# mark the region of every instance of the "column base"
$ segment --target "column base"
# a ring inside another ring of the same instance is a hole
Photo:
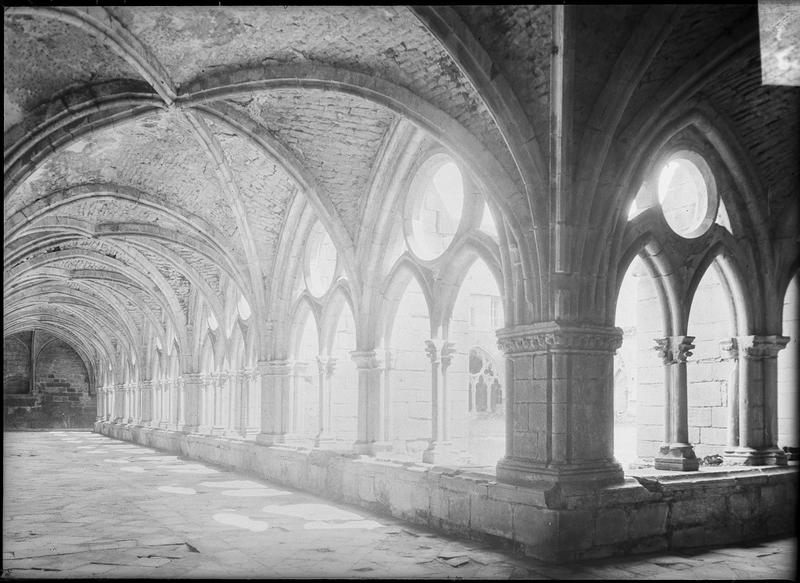
[[[280,433],[269,433],[257,432],[254,437],[256,442],[265,445],[299,445],[302,440],[302,437],[296,434]]]
[[[314,439],[313,442],[313,446],[316,448],[330,448],[335,446],[337,441],[335,435],[327,431],[319,433]]]
[[[209,434],[215,436],[223,436],[225,432],[225,427],[221,426],[212,426],[210,429]]]
[[[353,452],[363,455],[375,456],[382,453],[386,453],[392,450],[392,446],[389,442],[381,441],[374,441],[370,442],[362,441],[356,441],[353,445]]]
[[[759,449],[744,447],[738,447],[730,450],[726,450],[723,455],[724,461],[729,464],[734,465],[771,466],[783,466],[787,465],[787,456],[785,452],[778,447],[774,447]]]
[[[200,431],[200,426],[198,425],[183,425],[179,426],[178,430],[183,433],[199,433]]]
[[[700,461],[695,454],[693,448],[690,444],[676,443],[667,445],[661,447],[659,455],[655,457],[654,464],[655,469],[659,470],[678,471],[694,471],[699,470]]]
[[[510,457],[505,457],[498,462],[496,470],[497,481],[525,486],[530,485],[534,482],[552,482],[599,487],[624,482],[624,472],[620,464],[612,460],[608,460],[578,464],[541,464],[533,461]]]
[[[438,464],[452,464],[456,463],[457,453],[453,450],[451,442],[444,441],[446,442],[432,442],[427,449],[423,451],[422,458],[423,463]]]

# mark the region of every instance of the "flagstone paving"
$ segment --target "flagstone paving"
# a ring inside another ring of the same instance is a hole
[[[515,555],[504,549],[448,537],[395,519],[324,499],[270,482],[85,431],[53,432],[5,432],[3,451],[3,578],[346,578],[515,579],[795,579],[797,541],[794,537],[747,545],[689,552],[629,557],[554,566]]]

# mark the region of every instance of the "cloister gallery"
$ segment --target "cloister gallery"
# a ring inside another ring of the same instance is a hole
[[[794,532],[797,479],[798,194],[800,181],[799,61],[767,62],[757,4],[390,7],[95,7],[15,6],[4,9],[4,428],[79,427],[248,471],[294,486],[465,536],[507,538],[531,556],[560,560],[737,541]]]

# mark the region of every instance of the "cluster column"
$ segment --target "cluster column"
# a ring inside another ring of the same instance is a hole
[[[664,362],[666,396],[665,415],[665,442],[655,460],[655,468],[665,470],[693,471],[699,469],[699,461],[696,457],[694,450],[688,439],[688,405],[686,360],[694,349],[693,336],[672,336],[656,339],[655,349]]]
[[[152,400],[153,382],[150,380],[145,380],[140,383],[141,406],[140,413],[140,421],[142,425],[149,426],[152,420]]]
[[[222,435],[225,430],[225,426],[223,420],[225,389],[228,378],[228,374],[221,371],[213,377],[213,404],[211,420],[211,435]]]
[[[201,402],[202,402],[201,395],[203,384],[203,376],[199,373],[191,373],[183,375],[183,384],[180,395],[179,422],[179,430],[186,433],[197,432],[200,426]]]
[[[390,446],[384,439],[383,418],[386,398],[384,381],[384,366],[373,349],[369,351],[355,351],[350,353],[358,371],[358,417],[357,440],[353,447],[356,452],[367,455],[374,455],[380,451],[387,451]]]
[[[554,321],[501,330],[498,334],[498,346],[506,353],[506,456],[497,463],[497,477],[500,481],[525,484],[538,481],[600,486],[624,481],[624,473],[613,454],[613,355],[622,342],[622,330],[615,327],[583,326],[564,326]]]
[[[329,356],[318,356],[317,361],[319,380],[319,431],[314,441],[314,447],[320,447],[329,446],[335,444],[335,437],[332,427],[332,377],[334,373],[337,359]]]
[[[423,453],[422,460],[427,463],[440,463],[451,460],[453,454],[449,437],[449,429],[448,424],[449,418],[447,384],[447,372],[455,350],[452,342],[437,340],[426,340],[426,353],[431,363],[431,400],[432,406],[431,415],[432,423],[430,444]]]
[[[777,335],[752,335],[738,337],[739,360],[738,429],[738,446],[731,451],[726,453],[725,458],[729,463],[748,465],[786,465],[786,454],[777,446],[778,428],[777,401],[777,356],[779,351],[784,348],[789,341],[788,337]]]

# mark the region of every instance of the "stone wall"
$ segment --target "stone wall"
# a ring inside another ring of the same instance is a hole
[[[94,427],[103,434],[184,455],[191,458],[252,473],[266,479],[461,536],[507,542],[528,555],[547,561],[565,561],[748,541],[793,533],[798,481],[797,469],[771,466],[626,479],[624,483],[595,490],[574,490],[542,483],[527,488],[498,482],[490,475],[425,464],[401,463],[327,451],[262,445],[256,443],[99,422]]]
[[[90,427],[97,417],[95,395],[90,393],[88,374],[84,363],[72,347],[60,340],[44,332],[18,334],[4,340],[4,428]],[[31,369],[33,373],[32,390],[19,392],[26,382],[30,386]],[[31,343],[36,357],[31,363]]]

